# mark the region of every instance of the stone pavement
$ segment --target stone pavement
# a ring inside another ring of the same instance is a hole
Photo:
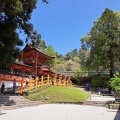
[[[7,110],[19,108],[23,107],[36,106],[42,104],[43,104],[43,102],[37,101],[30,101],[26,99],[22,96],[13,94],[3,94],[5,95],[0,95],[0,110]]]
[[[106,108],[105,106],[103,107],[103,103],[105,103],[109,101],[114,101],[114,97],[110,96],[100,96],[93,94],[92,93],[88,99],[87,99],[83,105],[71,104],[42,104],[37,106],[27,107],[20,108],[9,110],[4,110],[0,111],[0,120],[36,120],[120,120],[120,112],[116,110],[111,110]],[[102,105],[94,105],[98,103],[98,102],[102,103]],[[90,104],[92,102],[95,104]]]
[[[105,107],[97,106],[93,105],[89,105],[85,104],[84,105],[68,104],[41,104],[41,105],[30,107],[26,107],[10,110],[6,110],[0,111],[0,120],[35,120],[120,120],[120,112],[118,111],[111,111]],[[92,102],[92,101],[96,102],[101,101],[99,102],[104,102],[114,100],[114,98],[110,96],[105,96],[91,95],[91,98],[89,98],[88,97],[87,102]]]
[[[107,107],[105,106],[109,103],[111,103],[115,101],[115,98],[112,96],[104,96],[95,94],[91,94],[89,91],[90,96],[89,97],[83,104],[86,105],[101,106]]]
[[[28,107],[22,108],[11,110],[7,110],[1,111],[0,116],[0,120],[33,120],[120,120],[120,112],[114,111],[115,112],[108,111],[108,109],[104,107],[100,107],[83,105],[67,104],[43,104],[41,105],[32,107]]]

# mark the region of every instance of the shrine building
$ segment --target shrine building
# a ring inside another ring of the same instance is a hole
[[[32,46],[28,44],[27,44],[23,50],[22,61],[19,61],[17,58],[14,64],[9,68],[6,68],[0,67],[0,85],[3,81],[5,84],[6,88],[12,87],[13,83],[13,80],[16,79],[19,87],[20,85],[21,87],[21,83],[22,79],[24,81],[28,78],[32,79],[38,77],[41,79],[43,76],[43,80],[45,77],[49,77],[49,79],[50,83],[54,83],[54,85],[58,85],[58,81],[59,81],[59,85],[62,85],[62,81],[65,80],[69,79],[70,80],[67,76],[55,73],[52,71],[50,69],[45,63],[47,61],[54,59],[54,57],[52,57],[46,54],[40,49]],[[59,79],[60,80],[61,78],[61,83],[60,83]],[[56,82],[55,80],[54,78],[56,78]]]

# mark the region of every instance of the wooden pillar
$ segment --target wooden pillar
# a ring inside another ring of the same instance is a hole
[[[35,82],[36,86],[35,88],[37,89],[38,85],[38,78],[36,78],[35,80],[36,84]]]
[[[68,79],[66,77],[66,88],[68,85]]]
[[[1,78],[0,80],[0,86],[1,84]]]
[[[49,80],[50,80],[49,74],[47,77],[47,83],[48,87],[50,84]]]
[[[72,87],[72,82],[69,78],[69,86]]]
[[[40,86],[40,81],[38,81],[38,86]]]
[[[61,75],[59,78],[59,86],[61,86]]]
[[[67,77],[66,80],[66,86],[69,86],[69,77]]]
[[[70,86],[70,79],[68,79],[68,86]]]
[[[54,76],[54,86],[56,86],[56,80],[57,76]]]
[[[43,75],[41,78],[41,87],[43,87]]]
[[[23,92],[23,78],[21,81],[20,93],[21,95]]]
[[[64,79],[63,86],[66,86],[66,76]]]
[[[31,88],[31,78],[29,81],[29,87],[28,89],[30,92]]]
[[[72,88],[72,81],[70,79],[70,85]]]

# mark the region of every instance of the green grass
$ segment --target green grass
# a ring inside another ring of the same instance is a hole
[[[50,103],[82,103],[88,98],[88,94],[82,91],[77,88],[73,87],[64,87],[53,86],[46,88],[43,90],[41,90],[35,93],[30,94],[27,96],[24,97],[32,101],[42,101]]]

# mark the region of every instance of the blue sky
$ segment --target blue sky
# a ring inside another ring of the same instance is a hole
[[[93,25],[93,21],[99,16],[101,16],[105,9],[106,8],[108,8],[114,11],[118,10],[119,12],[120,10],[120,0],[48,0],[49,2],[49,4],[42,3],[42,0],[38,0],[38,4],[36,9],[33,11],[30,22],[34,25],[34,27],[37,31],[39,33],[42,35],[42,40],[46,40],[45,41],[47,45],[52,45],[56,52],[57,52],[64,55],[68,52],[69,52],[76,48],[78,49],[82,47],[81,46],[80,39],[88,33]]]

